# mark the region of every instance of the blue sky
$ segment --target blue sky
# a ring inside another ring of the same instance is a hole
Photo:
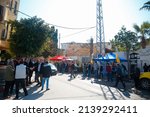
[[[36,16],[45,20],[45,22],[56,25],[73,28],[80,28],[87,27],[96,26],[96,0],[20,0],[20,6],[19,10],[31,16]],[[139,25],[143,22],[146,21],[150,21],[150,12],[143,10],[140,11],[139,9],[147,0],[104,0],[102,1],[103,5],[104,27],[105,35],[105,41],[108,41],[107,42],[113,38],[121,28],[123,25],[128,29],[126,30],[130,30],[134,31],[133,28],[133,24],[135,23]],[[72,42],[72,41],[77,42],[88,42],[88,40],[92,37],[94,38],[94,42],[96,42],[96,28],[95,28],[79,33],[77,33],[83,30],[73,30],[56,27],[57,28],[60,34],[60,41],[61,43]],[[23,18],[28,18],[28,17],[19,13],[18,15],[18,19]]]

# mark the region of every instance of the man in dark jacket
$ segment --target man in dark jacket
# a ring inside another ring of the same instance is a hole
[[[134,71],[133,75],[134,73],[133,77],[135,85],[135,88],[138,89],[140,88],[139,78],[140,76],[140,69],[136,66],[135,66]]]
[[[50,64],[49,64],[47,59],[45,59],[45,61],[41,69],[42,79],[42,89],[40,90],[43,90],[45,82],[46,82],[46,90],[49,90],[49,79],[52,73]]]
[[[119,82],[119,80],[122,84],[125,90],[126,87],[124,82],[123,81],[123,77],[122,68],[120,64],[118,62],[116,70],[116,74],[117,78],[116,76],[116,82],[115,87],[117,87]]]
[[[73,76],[75,79],[75,72],[74,74],[75,67],[74,62],[72,62],[71,67],[71,73],[70,78],[71,80]]]

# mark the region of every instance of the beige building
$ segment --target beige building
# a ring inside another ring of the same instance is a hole
[[[64,53],[62,54],[73,59],[77,60],[82,61],[82,59],[86,59],[86,61],[88,61],[99,53],[100,49],[99,44],[93,43],[93,45],[92,45],[89,43],[78,43],[73,42],[69,43],[62,43],[61,45],[61,49],[62,49]],[[105,51],[109,52],[110,49],[111,51],[111,43],[107,42],[105,42]],[[104,47],[104,42],[103,45]]]
[[[9,23],[7,22],[11,20],[13,21],[16,20],[18,12],[20,0],[0,0],[0,54],[2,50],[8,50],[9,48],[9,43],[8,41],[10,37],[10,33],[11,27]]]

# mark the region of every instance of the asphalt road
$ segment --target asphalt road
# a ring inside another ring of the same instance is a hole
[[[93,79],[83,79],[81,75],[79,75],[74,79],[70,80],[69,74],[56,74],[58,75],[54,76],[51,77],[49,82],[50,90],[46,91],[46,87],[45,86],[43,91],[41,91],[41,87],[39,87],[34,83],[28,87],[28,91],[29,95],[24,97],[23,91],[21,89],[20,92],[20,100],[145,100],[150,99],[150,93],[147,91],[134,91],[131,83],[126,83],[127,87],[127,89],[125,92],[122,88],[122,86],[123,85],[119,84],[118,88],[113,87],[115,83],[116,82],[112,82],[102,81],[100,80],[96,82],[95,83]],[[13,99],[15,97],[13,96],[9,99]]]

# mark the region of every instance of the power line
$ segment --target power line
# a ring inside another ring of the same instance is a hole
[[[48,23],[49,25],[53,25],[53,26],[66,29],[77,30],[87,29],[91,28],[95,28],[95,26],[89,27],[78,28],[74,28],[62,26],[53,24]]]
[[[31,18],[32,16],[29,15],[18,10],[16,11],[22,14]]]
[[[87,27],[81,27],[83,28],[79,27],[81,28],[76,28],[63,26],[58,25],[49,23],[46,24],[50,25],[61,28],[75,30],[79,30],[86,29],[95,28],[95,26]],[[20,13],[28,17],[32,18],[33,17],[21,11],[17,10],[15,11],[19,13]],[[3,7],[11,8],[12,9],[16,9],[8,6],[4,6]]]
[[[96,26],[92,27],[91,27],[87,29],[85,29],[81,31],[67,35],[66,35],[61,38],[64,38],[72,36],[86,31],[92,29],[96,27]]]
[[[61,28],[65,29],[76,30],[81,30],[81,31],[67,35],[62,37],[63,38],[69,37],[75,35],[86,31],[92,29],[96,27],[97,26],[87,27],[79,28],[75,28],[63,26],[53,24],[49,23],[46,24],[50,25]],[[30,18],[31,18],[33,17],[21,11],[17,10],[15,11],[19,13],[20,13]],[[5,7],[9,8],[11,7],[7,6]],[[10,9],[14,9],[16,8],[12,8]],[[3,5],[3,7],[4,7],[4,6]]]

